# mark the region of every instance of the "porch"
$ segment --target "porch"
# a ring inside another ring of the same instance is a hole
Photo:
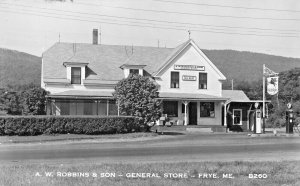
[[[169,93],[160,93],[158,98],[162,100],[163,110],[163,115],[157,123],[156,121],[156,125],[161,126],[165,125],[169,126],[171,125],[176,126],[174,125],[191,126],[201,126],[205,127],[206,125],[210,127],[213,126],[222,126],[222,108],[227,98],[217,96],[213,95],[197,94],[170,93]]]

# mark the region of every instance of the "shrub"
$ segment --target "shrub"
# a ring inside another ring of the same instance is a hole
[[[22,92],[22,108],[23,114],[28,115],[45,115],[46,113],[45,107],[46,99],[46,95],[49,93],[42,88],[38,87],[39,88],[33,88],[26,90]]]
[[[0,118],[0,135],[29,135],[52,134],[64,134],[68,133],[75,134],[105,134],[124,133],[137,132],[142,130],[141,126],[137,124],[137,120],[133,117],[123,116],[109,116],[105,117],[91,116],[4,116]]]
[[[150,122],[154,122],[162,115],[161,101],[157,99],[158,97],[158,87],[151,78],[144,76],[130,74],[127,78],[122,80],[116,85],[115,90],[113,94],[119,105],[120,111],[123,114],[129,116],[133,116],[138,119],[139,125],[145,129],[143,130],[148,130],[147,125]]]
[[[299,126],[300,122],[300,117],[296,117],[298,118],[295,118],[295,124],[298,124]],[[0,130],[1,133],[1,128]],[[0,126],[1,127],[1,123]]]

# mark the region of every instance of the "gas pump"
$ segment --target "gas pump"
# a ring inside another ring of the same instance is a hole
[[[256,110],[255,108],[254,119],[254,131],[252,131],[256,134],[258,134],[262,133],[262,114],[260,109],[258,109],[259,104],[257,103],[255,103],[255,106]]]
[[[288,103],[287,106],[288,109],[286,111],[286,133],[289,134],[287,133],[292,134],[293,132],[294,118],[294,114],[293,112],[291,103]]]

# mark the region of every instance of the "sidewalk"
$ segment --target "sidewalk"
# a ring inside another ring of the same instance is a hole
[[[0,136],[0,144],[11,144],[32,143],[37,143],[56,142],[64,142],[68,143],[77,142],[106,142],[127,141],[131,141],[136,140],[134,141],[143,140],[156,138],[160,135],[153,133],[129,133],[127,134],[116,134],[96,135],[74,134],[65,134],[49,135],[27,136]]]
[[[276,136],[280,137],[278,136],[287,137],[299,137],[300,135],[299,133],[295,132],[292,134],[288,134],[286,133],[286,129],[282,127],[283,128],[276,128],[277,133],[275,135],[273,132],[273,128],[267,128],[265,129],[265,133],[257,134],[249,133],[248,136],[255,137],[269,137],[273,136],[272,137]]]

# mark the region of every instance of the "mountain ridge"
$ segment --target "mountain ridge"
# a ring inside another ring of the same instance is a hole
[[[201,49],[207,56],[227,78],[227,83],[233,79],[236,81],[246,80],[247,81],[255,81],[262,78],[262,69],[264,64],[273,71],[278,72],[289,70],[293,68],[300,67],[300,58],[296,58],[272,55],[268,54],[245,51],[238,51],[230,49],[220,50],[212,49],[214,50]],[[0,48],[0,88],[9,86],[11,87],[21,85],[33,84],[40,87],[41,75],[41,64],[42,58],[34,55],[19,51],[5,48]]]

